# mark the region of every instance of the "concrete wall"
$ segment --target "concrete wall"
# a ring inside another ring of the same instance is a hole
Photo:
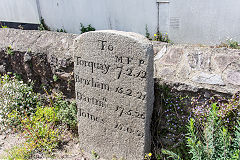
[[[90,24],[98,29],[98,30],[109,29],[128,31],[132,31],[140,33],[145,34],[145,26],[148,25],[150,32],[154,33],[156,31],[157,23],[157,6],[155,0],[117,0],[119,1],[113,0],[57,0],[41,0],[40,3],[41,13],[46,23],[51,28],[56,30],[57,29],[64,28],[67,32],[74,33],[80,33],[80,23],[86,25]]]
[[[240,12],[239,8],[240,4],[240,1],[236,0],[170,0],[170,14],[169,18],[170,30],[170,38],[176,42],[181,43],[194,43],[211,44],[215,44],[224,41],[228,38],[232,38],[236,40],[240,41],[240,34],[239,30],[240,26]]]
[[[145,26],[148,25],[149,32],[153,35],[157,30],[159,21],[159,28],[161,32],[167,32],[169,35],[171,40],[176,43],[205,44],[217,44],[224,41],[228,38],[232,38],[235,40],[240,41],[240,35],[239,31],[240,25],[240,1],[233,0],[10,0],[0,0],[0,8],[1,12],[0,17],[0,21],[8,21],[30,23],[39,23],[38,16],[42,16],[49,27],[54,30],[59,29],[64,29],[70,33],[80,33],[80,23],[86,25],[90,24],[99,30],[107,29],[111,29],[136,32],[145,35]],[[157,5],[157,1],[161,2]],[[36,9],[38,5],[39,10]]]
[[[39,16],[37,8],[36,0],[0,0],[0,21],[16,22],[29,23],[39,23]]]

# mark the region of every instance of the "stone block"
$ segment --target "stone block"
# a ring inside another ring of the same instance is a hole
[[[74,45],[75,49],[74,62],[75,86],[76,96],[78,111],[79,135],[79,140],[81,147],[84,151],[90,152],[93,150],[104,159],[111,159],[114,155],[119,158],[123,158],[127,160],[140,160],[144,158],[144,153],[150,152],[151,141],[150,126],[154,97],[153,62],[153,51],[151,43],[144,37],[135,33],[129,33],[117,31],[96,31],[86,33],[79,36],[76,40]]]
[[[240,71],[234,71],[236,72],[232,72],[228,73],[227,77],[227,81],[232,84],[235,85],[236,85],[240,86]]]
[[[213,74],[202,72],[198,74],[193,77],[192,80],[194,82],[206,84],[217,85],[225,85],[222,79],[221,75],[215,74]]]

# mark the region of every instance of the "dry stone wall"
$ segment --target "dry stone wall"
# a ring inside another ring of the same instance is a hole
[[[155,56],[154,60],[155,68],[155,79],[161,79],[162,83],[166,83],[172,86],[176,89],[180,91],[191,91],[196,92],[201,89],[212,90],[218,92],[230,94],[234,94],[240,90],[240,50],[234,49],[203,46],[178,45],[160,44],[153,42],[155,47]]]
[[[0,29],[0,75],[9,72],[14,72],[20,74],[25,81],[31,79],[35,82],[36,90],[39,91],[42,85],[61,91],[69,98],[75,98],[75,81],[81,86],[83,82],[88,84],[87,80],[91,80],[92,83],[97,84],[98,88],[102,88],[108,90],[111,86],[101,83],[96,83],[97,81],[85,76],[86,69],[92,71],[90,67],[83,69],[82,77],[76,74],[74,79],[74,56],[76,48],[73,45],[78,35],[62,33],[42,31],[32,31],[9,29]],[[221,48],[205,46],[196,46],[176,44],[177,45],[171,45],[159,42],[152,42],[154,53],[154,60],[155,94],[155,101],[154,110],[157,111],[161,110],[161,94],[156,94],[159,90],[156,86],[159,84],[164,84],[176,91],[176,94],[184,93],[186,95],[201,94],[205,98],[209,98],[212,93],[221,94],[225,96],[233,94],[240,91],[240,50],[225,48]],[[101,48],[101,44],[107,49],[111,51],[114,46],[108,45],[104,42],[99,42]],[[111,77],[104,76],[106,71],[109,71],[106,66],[105,70],[97,70],[102,73],[103,79],[107,79]],[[79,114],[83,115],[87,114],[83,109]],[[98,58],[92,59],[88,57],[90,61],[97,61]],[[103,107],[107,103],[100,103]],[[110,55],[103,54],[105,57]],[[90,87],[86,84],[85,88]],[[107,63],[108,60],[102,62]],[[159,114],[154,115],[159,117]],[[102,80],[101,78],[96,80]],[[89,111],[90,119],[91,116]]]
[[[10,71],[20,73],[25,80],[30,78],[36,81],[38,87],[42,84],[55,88],[64,92],[64,94],[71,98],[74,94],[73,61],[73,55],[72,48],[73,42],[77,35],[71,34],[42,31],[32,31],[9,29],[0,29],[0,73],[2,74]],[[159,42],[153,42],[153,47],[155,55],[154,60],[154,77],[180,91],[191,91],[196,92],[199,90],[211,90],[223,93],[233,94],[240,90],[240,65],[240,50],[225,48],[220,48],[204,46],[179,45],[171,45]],[[10,45],[14,54],[12,55],[7,54],[7,49]],[[53,77],[55,74],[58,78],[58,81],[54,81]]]
[[[49,88],[54,88],[61,91],[69,98],[75,97],[74,94],[73,62],[71,48],[73,41],[78,35],[54,32],[40,31],[31,31],[12,29],[0,29],[0,75],[9,72],[13,72],[18,73],[22,77],[24,81],[28,81],[30,79],[35,82],[35,90],[40,91],[42,86]]]

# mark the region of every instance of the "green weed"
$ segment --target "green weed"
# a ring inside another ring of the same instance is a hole
[[[148,30],[148,26],[146,24],[145,29],[145,37],[149,39],[150,40],[151,40],[149,31]]]
[[[240,49],[240,46],[238,42],[233,40],[227,40],[227,43],[230,48],[236,49]]]
[[[57,146],[58,148],[60,141],[61,125],[66,125],[75,132],[77,129],[77,111],[75,102],[69,102],[65,100],[62,94],[58,93],[50,96],[46,91],[47,97],[39,98],[41,96],[38,94],[33,92],[32,84],[28,85],[17,79],[16,77],[10,74],[8,75],[1,76],[0,91],[0,107],[1,125],[5,127],[1,129],[15,129],[23,134],[26,140],[26,142],[21,146],[12,148],[9,152],[8,159],[27,159],[36,152],[41,152],[50,155]]]
[[[40,24],[38,28],[38,30],[43,31],[45,30],[50,31],[51,29],[46,25],[45,21],[41,16]]]
[[[186,135],[189,151],[188,151],[191,155],[191,160],[208,160],[215,159],[238,160],[240,157],[240,126],[239,121],[235,128],[232,134],[226,129],[222,123],[222,119],[218,117],[219,107],[213,102],[208,118],[207,116],[207,121],[203,129],[199,129],[198,125],[196,124],[195,119],[191,118],[187,127],[189,133]],[[176,160],[180,160],[180,157],[174,153],[170,151],[162,150],[165,155],[166,153],[170,157]]]
[[[9,55],[14,55],[13,49],[12,48],[10,44],[6,49],[6,53]]]
[[[58,29],[55,31],[60,32],[67,33],[65,29]]]
[[[159,41],[168,43],[172,43],[171,42],[168,36],[168,33],[162,34],[164,33],[158,32],[155,34],[154,35],[154,39],[155,41]]]
[[[81,27],[80,29],[81,33],[81,34],[87,32],[91,31],[95,31],[96,29],[95,28],[90,25],[92,24],[89,24],[89,25],[85,27],[82,23],[80,23]]]
[[[6,26],[2,26],[1,24],[1,28],[9,28]]]

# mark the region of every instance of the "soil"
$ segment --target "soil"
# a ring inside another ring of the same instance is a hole
[[[51,158],[49,155],[47,156],[41,153],[35,153],[32,158],[32,159],[37,160],[92,160],[91,155],[92,154],[86,153],[80,149],[78,140],[77,136],[70,133],[71,132],[65,132],[64,135],[63,139],[62,139],[60,147],[58,148],[53,152]],[[13,147],[16,146],[23,144],[25,142],[25,138],[19,133],[12,133],[8,132],[10,133],[1,133],[0,136],[0,159],[2,159],[7,156],[8,152],[7,151]],[[104,160],[102,159],[97,159],[100,160]]]

